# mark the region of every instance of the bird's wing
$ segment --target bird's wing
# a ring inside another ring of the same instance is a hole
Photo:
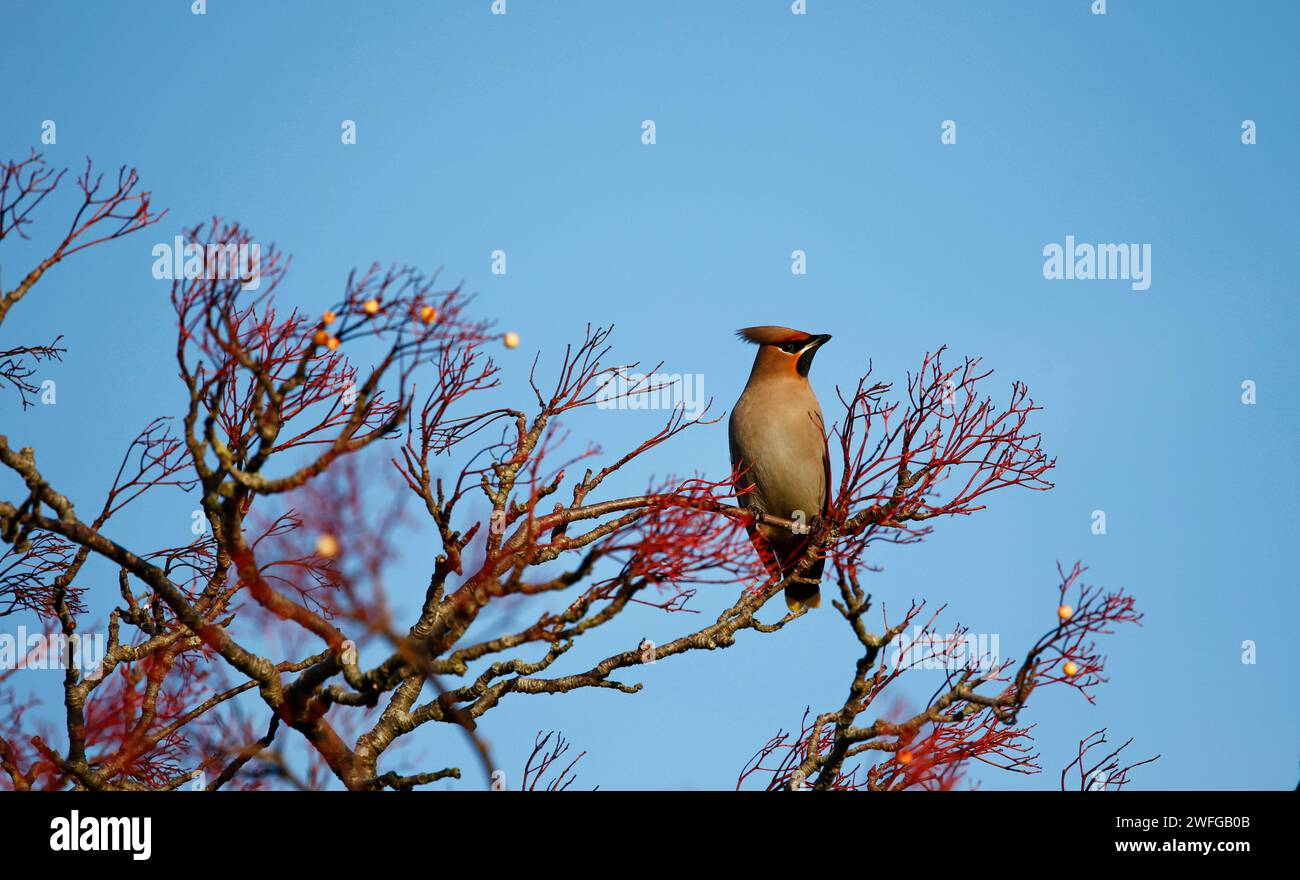
[[[737,501],[740,506],[745,507],[759,506],[757,502],[757,493],[753,491],[747,491],[755,484],[751,472],[753,462],[747,461],[743,448],[736,435],[736,413],[734,409],[728,426],[730,458],[733,474],[733,486],[738,494]],[[742,468],[743,472],[737,475],[736,470]]]
[[[824,494],[821,514],[825,516],[829,513],[831,490],[831,479],[829,447],[827,443],[824,447],[823,453],[824,477]]]

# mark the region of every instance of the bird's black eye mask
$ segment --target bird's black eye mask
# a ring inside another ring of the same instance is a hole
[[[782,350],[792,354],[802,351],[796,364],[796,370],[800,376],[807,377],[816,353],[821,346],[831,339],[831,335],[823,334],[801,341],[787,342],[781,346]]]
[[[807,377],[817,348],[813,347],[804,352],[799,358],[796,365],[796,369],[800,376]]]

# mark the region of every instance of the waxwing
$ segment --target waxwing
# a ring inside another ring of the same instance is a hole
[[[825,516],[829,501],[829,459],[822,413],[807,376],[817,349],[831,339],[831,335],[810,333],[777,326],[758,326],[738,330],[738,337],[759,347],[747,385],[732,412],[729,425],[731,461],[742,506],[810,526],[815,517]],[[770,574],[785,578],[803,556],[811,533],[806,527],[802,534],[779,525],[760,523],[750,528],[750,537]],[[786,582],[785,601],[791,610],[820,607],[819,586],[825,560],[818,557],[802,576]]]

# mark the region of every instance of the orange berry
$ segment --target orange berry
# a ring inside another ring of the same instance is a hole
[[[313,340],[316,345],[326,345],[331,337],[329,333],[323,329],[318,329],[313,336]]]
[[[1063,621],[1068,621],[1073,616],[1074,610],[1069,604],[1063,604],[1058,609],[1058,617]]]
[[[327,342],[327,347],[332,351],[336,350],[340,344],[340,340],[336,337],[330,336]]]
[[[1064,664],[1063,671],[1067,677],[1074,677],[1079,671],[1079,667],[1072,661],[1068,661]]]
[[[326,310],[322,316],[322,322],[324,325],[328,325],[332,323],[336,320],[336,316],[335,312],[331,310]]]
[[[902,749],[897,754],[898,762],[904,765],[910,764],[914,757],[913,752],[909,749]]]
[[[437,309],[431,306],[427,305],[420,310],[420,316],[425,324],[432,324],[436,322],[439,316]]]
[[[521,341],[519,334],[513,331],[511,331],[504,334],[503,341],[506,347],[512,349],[518,347]]]
[[[339,543],[336,537],[330,533],[324,532],[318,538],[316,544],[316,554],[323,558],[331,558],[338,555],[340,548]]]
[[[380,306],[379,301],[373,297],[364,301],[363,308],[364,312],[368,315],[373,315],[379,312]]]

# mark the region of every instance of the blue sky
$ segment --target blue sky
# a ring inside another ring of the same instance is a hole
[[[237,219],[295,256],[283,297],[312,311],[334,300],[349,269],[376,260],[436,268],[480,294],[479,311],[522,333],[523,345],[503,358],[507,389],[521,389],[534,351],[551,358],[589,322],[614,325],[618,355],[704,376],[706,392],[728,409],[746,380],[752,351],[731,338],[736,327],[770,322],[835,334],[812,371],[824,408],[872,362],[879,378],[898,381],[935,345],[986,358],[998,390],[1021,378],[1040,404],[1045,447],[1059,459],[1053,492],[996,494],[980,515],[942,523],[927,543],[882,553],[870,589],[891,608],[921,597],[950,604],[945,620],[999,635],[1004,654],[1027,648],[1051,620],[1055,561],[1085,560],[1091,580],[1136,593],[1147,620],[1107,641],[1112,680],[1092,707],[1072,692],[1042,693],[1032,703],[1045,772],[1036,778],[977,773],[983,787],[1053,788],[1078,739],[1101,726],[1160,761],[1137,772],[1134,788],[1293,788],[1300,723],[1295,697],[1297,579],[1288,557],[1297,511],[1296,273],[1297,7],[1288,3],[1119,2],[1094,16],[1086,0],[979,4],[810,0],[801,17],[784,1],[690,3],[508,2],[508,15],[491,15],[489,1],[389,4],[209,2],[204,17],[180,3],[5,3],[6,51],[0,58],[0,155],[23,156],[52,118],[59,141],[42,149],[54,164],[134,165],[168,216],[159,227],[61,265],[4,322],[0,343],[64,335],[70,354],[46,373],[58,382],[58,404],[3,418],[12,442],[35,447],[47,477],[85,507],[98,504],[124,447],[145,422],[181,407],[166,283],[151,278],[151,246],[215,214]],[[585,751],[578,785],[608,788],[725,788],[768,736],[844,699],[856,642],[827,607],[774,637],[742,636],[735,648],[636,670],[644,692],[507,698],[484,729],[508,772],[523,766],[535,730],[557,728]],[[1151,289],[1135,293],[1127,282],[1044,280],[1042,248],[1066,239],[1151,244]],[[652,472],[724,474],[728,462],[724,423],[685,434],[616,488],[637,489]],[[648,637],[663,642],[732,600],[728,590],[700,598],[701,617],[636,616],[565,659],[559,673]],[[160,494],[119,524],[118,541],[156,546],[187,541],[192,498]],[[640,441],[663,413],[589,412],[572,425],[614,453]],[[0,266],[10,287],[67,215],[69,192],[43,208],[32,247],[6,245]],[[481,782],[454,731],[423,731],[421,749]],[[424,574],[412,552],[389,576],[417,602]],[[915,698],[934,690],[939,672],[916,672]],[[1107,511],[1107,535],[1091,534],[1092,510]],[[356,120],[357,144],[340,144],[342,120]],[[507,251],[508,274],[489,272],[494,249]],[[807,252],[807,275],[790,273],[792,250]],[[957,144],[940,144],[942,121],[957,122]],[[1257,122],[1258,143],[1241,144],[1244,119]],[[1257,404],[1242,405],[1242,381],[1257,382]],[[1243,641],[1258,644],[1258,663],[1241,663]],[[644,119],[656,121],[656,144],[640,142]]]

